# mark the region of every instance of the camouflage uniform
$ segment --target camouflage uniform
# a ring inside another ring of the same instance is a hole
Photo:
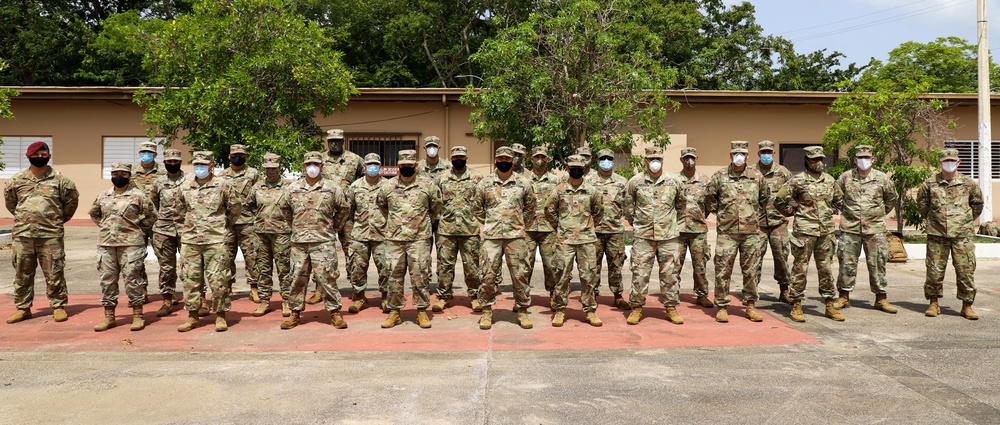
[[[90,217],[100,229],[97,252],[98,262],[98,270],[101,275],[101,305],[112,308],[117,306],[120,292],[119,277],[123,275],[130,308],[141,307],[143,303],[144,289],[139,279],[143,260],[146,252],[146,234],[157,219],[156,210],[151,201],[142,191],[134,186],[127,185],[122,193],[117,193],[114,188],[100,193],[89,211]],[[112,171],[131,170],[127,163],[117,163],[112,167]]]
[[[707,235],[708,229],[706,218],[709,212],[706,204],[709,184],[709,177],[696,171],[690,177],[682,172],[678,176],[684,186],[685,204],[684,208],[678,211],[678,228],[679,232],[678,255],[679,264],[675,273],[678,284],[681,280],[680,276],[688,251],[692,259],[693,291],[699,299],[708,297],[707,263],[711,255]],[[697,157],[697,151],[693,148],[684,148],[681,153],[681,158],[688,156]]]
[[[385,299],[388,289],[388,281],[391,269],[386,253],[387,246],[383,233],[386,223],[385,217],[377,207],[377,198],[381,185],[387,180],[381,176],[376,177],[375,182],[369,183],[366,176],[354,181],[349,187],[347,194],[348,202],[351,206],[353,227],[350,237],[351,241],[350,254],[351,270],[350,281],[353,287],[354,296],[356,300],[364,296],[367,286],[367,277],[370,261],[374,260],[378,276],[378,283],[377,288]],[[380,157],[376,154],[372,153],[365,156],[366,163],[380,163]]]
[[[148,198],[152,198],[152,192],[155,186],[155,182],[162,177],[167,175],[167,171],[162,163],[156,163],[155,160],[151,167],[147,170],[141,163],[131,164],[130,183],[143,192]],[[145,267],[145,259],[149,252],[143,251],[143,261],[140,265],[139,283],[142,285],[144,292],[148,284],[148,276]],[[153,142],[144,142],[140,144],[139,152],[147,151],[156,154],[157,144]],[[145,235],[146,242],[152,245],[151,240],[153,236],[151,229]]]
[[[288,195],[285,189],[293,182],[280,178],[274,182],[269,181],[265,175],[254,186],[246,203],[254,217],[253,228],[258,243],[256,261],[259,296],[262,302],[270,301],[273,291],[273,270],[277,269],[280,296],[286,303],[290,295],[292,278],[290,268],[291,238],[291,218],[284,206]],[[280,167],[280,156],[268,153],[264,158],[264,167]]]
[[[180,246],[180,231],[183,224],[184,218],[179,212],[179,204],[181,200],[183,185],[186,179],[185,173],[181,171],[175,176],[165,174],[154,182],[150,198],[157,212],[156,219],[152,229],[151,243],[159,265],[159,290],[162,295],[172,295],[176,294],[177,272],[177,257]],[[168,149],[165,153],[165,159],[180,159],[180,150]]]
[[[479,219],[473,209],[472,197],[478,184],[483,178],[482,174],[467,167],[461,174],[454,170],[439,176],[437,182],[441,196],[442,204],[437,226],[437,262],[439,278],[436,295],[440,299],[451,299],[453,295],[453,283],[455,276],[455,266],[459,253],[461,253],[466,285],[469,297],[473,299],[477,299],[481,275],[479,261],[481,246],[479,235]],[[451,156],[467,156],[467,151],[464,146],[456,146],[451,151]]]
[[[230,287],[235,283],[237,247],[242,251],[247,279],[247,284],[252,288],[258,288],[258,282],[256,258],[260,243],[254,230],[254,210],[245,204],[253,192],[255,186],[262,178],[258,170],[246,165],[240,170],[236,170],[231,167],[222,170],[217,177],[226,181],[232,190],[231,201],[240,207],[240,214],[235,219],[232,236],[228,243],[229,257],[231,272]],[[230,148],[230,155],[237,153],[247,154],[245,145],[234,144]]]
[[[64,244],[64,223],[72,218],[79,204],[79,193],[72,181],[49,166],[43,175],[35,177],[29,169],[16,174],[5,184],[4,197],[6,209],[13,214],[12,241],[13,249],[12,262],[14,270],[14,302],[17,309],[28,310],[33,305],[34,293],[34,280],[36,267],[40,264],[46,283],[46,294],[53,309],[63,309],[68,301],[67,285],[64,276],[65,257]]]
[[[608,269],[608,286],[616,298],[620,297],[624,289],[622,281],[622,271],[626,257],[625,250],[623,217],[624,213],[625,191],[628,180],[613,171],[607,178],[596,171],[588,180],[601,193],[603,204],[603,217],[597,224],[595,229],[597,241],[596,246],[596,269],[597,282],[595,286],[595,292],[600,286],[600,273],[602,258],[606,257]],[[598,157],[613,156],[612,150],[605,149],[599,152]]]
[[[792,174],[786,167],[772,162],[769,168],[758,162],[751,167],[763,175],[771,195],[760,219],[761,228],[760,241],[761,245],[757,268],[757,285],[759,286],[763,261],[769,245],[771,250],[774,263],[774,273],[773,277],[780,288],[786,292],[790,282],[790,271],[788,260],[790,253],[789,236],[787,218],[782,215],[774,205],[774,197],[785,183],[792,178]],[[769,141],[762,141],[759,145],[759,151],[764,150],[774,151],[774,143]]]
[[[557,259],[561,269],[561,276],[555,289],[553,307],[554,311],[567,308],[574,257],[575,259],[581,284],[581,300],[584,312],[595,312],[597,308],[594,290],[599,281],[596,247],[597,237],[594,231],[595,225],[604,219],[605,209],[602,191],[586,180],[575,188],[569,181],[559,183],[552,194],[544,203],[544,217],[556,230],[558,244]],[[573,154],[569,161],[570,166],[583,166],[582,157]]]
[[[548,221],[537,218],[530,227],[526,228],[526,241],[529,253],[528,262],[528,277],[529,286],[532,277],[536,259],[535,252],[538,251],[541,256],[545,289],[551,296],[560,278],[560,271],[557,267],[556,258],[557,239],[554,229]],[[552,194],[559,180],[552,171],[546,171],[542,174],[530,173],[530,179],[536,198],[544,201],[536,203],[535,216],[540,218],[544,216],[545,201]],[[535,147],[532,157],[540,154],[548,156],[543,147]]]
[[[326,151],[322,155],[324,165],[322,171],[323,178],[331,180],[346,194],[350,185],[356,180],[364,176],[364,162],[362,157],[345,148],[343,153],[335,156]],[[353,223],[349,216],[343,227],[336,233],[346,260],[351,257],[349,250],[351,243],[350,236],[352,232]],[[343,131],[339,129],[332,129],[327,132],[327,143],[343,143],[344,137]],[[349,261],[345,266],[345,270],[348,276],[352,275],[351,265]]]
[[[416,168],[416,176],[423,176],[431,180],[436,182],[441,176],[445,175],[452,170],[452,166],[451,162],[441,156],[441,152],[439,150],[437,163],[431,164],[426,158],[418,161]],[[432,146],[436,147],[440,149],[440,139],[435,136],[429,136],[424,139],[424,145],[425,149]]]

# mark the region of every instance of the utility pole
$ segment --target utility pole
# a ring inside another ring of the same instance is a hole
[[[992,140],[991,131],[990,78],[987,15],[987,0],[977,0],[978,70],[979,153],[979,184],[984,196],[984,207],[980,219],[980,223],[993,222],[992,201],[992,163],[991,144]]]

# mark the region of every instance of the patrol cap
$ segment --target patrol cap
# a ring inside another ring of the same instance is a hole
[[[513,152],[511,148],[506,146],[502,146],[498,148],[497,148],[495,152],[495,158],[506,157],[513,159],[512,158],[514,157]]]
[[[515,155],[516,154],[525,155],[526,153],[526,147],[523,145],[519,143],[515,143],[510,146]]]
[[[586,161],[582,155],[570,155],[567,160],[567,167],[586,167]]]
[[[451,155],[452,157],[459,156],[467,156],[467,148],[464,146],[454,146],[451,150],[450,156]]]
[[[697,149],[692,147],[686,147],[681,150],[681,158],[688,157],[692,157],[697,158]]]
[[[241,144],[232,144],[230,148],[230,155],[240,153],[245,154],[247,153],[246,148],[246,146]]]
[[[342,129],[332,129],[327,131],[327,140],[336,139],[344,139],[344,133]]]
[[[859,145],[855,147],[855,157],[873,157],[873,150],[872,146],[868,145]]]
[[[592,152],[589,146],[581,146],[583,147],[578,147],[576,150],[576,154],[579,155],[583,156],[586,161],[590,160],[592,156]]]
[[[542,155],[540,156],[544,156],[547,158],[549,157],[546,150],[544,146],[537,146],[532,149],[532,157]]]
[[[141,152],[146,151],[155,153],[157,149],[157,144],[153,142],[148,141],[146,142],[141,142],[139,148],[139,152]]]
[[[112,164],[111,170],[112,172],[117,171],[123,171],[131,173],[132,169],[131,164],[124,162],[116,162]]]
[[[425,138],[424,139],[424,147],[432,146],[436,146],[440,147],[440,141],[439,137],[435,136],[429,136]]]
[[[768,140],[764,140],[759,142],[758,152],[767,150],[774,151],[774,142]]]
[[[597,157],[600,158],[605,157],[609,157],[614,158],[614,152],[610,149],[603,149],[598,152]]]
[[[748,153],[749,142],[745,141],[731,141],[730,153]]]
[[[275,168],[280,167],[280,161],[281,157],[279,155],[268,152],[263,157],[263,162],[262,167],[267,168]]]
[[[48,146],[45,142],[37,141],[30,144],[26,151],[26,157],[30,157],[36,153],[41,150],[50,151]]]
[[[214,162],[214,156],[213,152],[209,151],[196,151],[193,155],[192,164],[199,165],[206,165],[210,164]]]
[[[164,151],[164,160],[182,160],[182,153],[180,150],[171,148]]]
[[[376,153],[368,153],[364,158],[364,162],[366,165],[369,164],[377,164],[381,165],[381,160],[380,156]]]
[[[317,151],[311,151],[304,154],[304,159],[303,164],[317,163],[322,164],[324,161],[321,153]]]
[[[952,160],[957,161],[960,159],[958,155],[958,150],[956,149],[949,148],[941,150],[941,161]]]
[[[406,165],[417,165],[417,152],[414,150],[401,150],[398,154],[399,158],[398,159],[397,164],[401,166]]]
[[[822,146],[810,146],[803,149],[806,157],[811,159],[814,158],[825,158],[825,154]]]
[[[645,147],[645,158],[650,159],[662,159],[664,155],[663,152],[663,148],[656,146]]]

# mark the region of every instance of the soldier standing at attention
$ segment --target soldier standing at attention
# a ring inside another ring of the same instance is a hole
[[[850,307],[850,293],[854,290],[858,266],[858,258],[863,248],[865,253],[871,291],[876,295],[874,308],[894,315],[898,310],[887,301],[888,283],[886,273],[886,264],[888,260],[888,241],[886,237],[886,215],[895,207],[898,197],[892,181],[885,173],[871,168],[875,160],[872,154],[872,146],[858,144],[855,148],[855,161],[857,168],[844,172],[836,181],[843,195],[843,205],[838,206],[841,212],[840,228],[841,232],[837,249],[839,268],[837,284],[840,296],[834,304],[834,308],[841,309]]]
[[[921,215],[926,219],[927,240],[926,279],[924,287],[925,296],[930,302],[924,316],[934,317],[940,314],[938,299],[943,296],[943,283],[948,257],[951,256],[957,278],[957,298],[963,301],[961,316],[970,320],[977,320],[978,316],[972,308],[976,294],[974,275],[976,267],[975,249],[973,240],[975,219],[982,213],[984,201],[981,189],[974,180],[958,172],[957,167],[961,162],[956,149],[943,149],[941,160],[941,172],[924,182],[918,191],[917,202]]]
[[[348,326],[340,314],[342,303],[336,281],[339,277],[338,261],[336,251],[336,236],[349,216],[350,206],[340,186],[333,180],[323,178],[324,160],[321,153],[313,151],[304,154],[304,176],[285,188],[285,201],[282,206],[285,215],[291,217],[291,230],[290,273],[293,279],[288,301],[291,314],[280,326],[282,330],[292,329],[301,323],[300,316],[305,304],[305,297],[310,276],[317,282],[324,301],[326,310],[330,312],[330,322],[336,329],[344,329]]]
[[[413,304],[418,310],[417,321],[420,328],[431,328],[431,320],[426,311],[430,303],[429,298],[428,277],[430,273],[430,264],[432,223],[438,219],[441,206],[441,193],[434,181],[416,177],[417,154],[415,150],[401,150],[399,154],[399,177],[382,183],[376,202],[382,214],[386,217],[385,236],[388,245],[386,254],[390,263],[391,273],[388,283],[388,301],[389,315],[381,324],[381,328],[391,328],[401,323],[400,311],[405,305],[404,288],[405,274],[409,272],[413,295]]]
[[[589,179],[593,178],[597,176],[597,172],[592,169],[592,149],[588,146],[581,146],[576,149],[576,154],[582,156],[586,164],[585,168],[585,173],[584,178]],[[569,178],[564,176],[563,180]]]
[[[72,217],[79,205],[79,194],[74,183],[48,165],[51,156],[47,143],[38,141],[29,145],[25,153],[30,163],[29,168],[14,175],[6,184],[3,192],[6,209],[13,214],[12,239],[13,250],[12,261],[14,272],[14,301],[17,311],[6,319],[8,324],[16,323],[31,317],[30,309],[34,298],[34,280],[36,267],[40,264],[46,283],[46,291],[55,322],[64,322],[69,318],[64,308],[69,298],[64,273],[65,258],[64,241],[64,224]]]
[[[709,184],[709,178],[696,170],[697,158],[697,149],[690,147],[682,148],[680,159],[683,167],[679,177],[684,186],[685,200],[685,207],[678,211],[679,223],[679,247],[678,256],[679,264],[676,271],[676,281],[680,283],[680,274],[682,270],[687,252],[689,252],[692,259],[694,290],[696,297],[696,304],[706,309],[715,306],[708,296],[707,263],[711,255],[707,237],[708,227],[706,221],[708,211],[706,203]]]
[[[529,329],[533,326],[527,314],[527,308],[531,305],[528,275],[528,256],[533,254],[528,248],[525,229],[532,227],[536,212],[536,198],[530,181],[513,174],[513,152],[510,147],[502,146],[495,151],[495,170],[477,185],[473,207],[474,213],[484,221],[481,229],[482,245],[480,264],[483,271],[479,296],[482,313],[479,324],[481,330],[491,329],[493,322],[492,312],[502,274],[502,260],[505,255],[511,277],[518,322],[523,329]]]
[[[792,174],[786,167],[774,163],[774,143],[765,139],[759,143],[758,153],[759,161],[752,167],[763,175],[771,195],[761,217],[761,235],[760,240],[761,246],[757,269],[762,270],[764,256],[770,243],[774,265],[774,277],[779,287],[779,302],[790,303],[788,296],[790,277],[790,270],[788,259],[790,251],[787,218],[782,215],[774,205],[774,197],[785,183],[792,178]],[[757,287],[760,282],[760,272],[757,272]]]
[[[598,173],[589,180],[601,194],[604,209],[602,217],[596,225],[596,282],[594,286],[595,292],[600,286],[600,280],[602,259],[607,257],[608,275],[608,285],[613,294],[613,306],[626,311],[631,308],[622,295],[624,289],[622,279],[622,271],[626,257],[624,237],[624,213],[625,191],[628,180],[614,172],[614,153],[609,149],[602,149],[598,154]]]
[[[625,204],[625,218],[634,226],[634,241],[631,255],[632,269],[632,290],[630,296],[631,311],[626,324],[637,325],[641,320],[654,261],[659,263],[660,301],[665,307],[667,320],[674,324],[683,324],[683,319],[675,309],[680,300],[675,269],[679,266],[678,253],[678,231],[677,211],[684,208],[685,198],[682,181],[662,170],[663,148],[654,146],[645,148],[646,170],[630,179],[626,187]]]
[[[231,289],[230,282],[232,271],[228,243],[232,238],[232,227],[240,211],[240,206],[231,197],[232,189],[225,180],[212,176],[215,162],[211,151],[199,151],[194,153],[192,162],[194,166],[194,178],[185,180],[182,186],[182,197],[178,212],[184,219],[181,235],[181,277],[184,284],[185,307],[189,315],[188,320],[178,328],[178,332],[188,332],[200,326],[198,311],[203,303],[202,287],[206,287],[211,294],[212,303],[216,313],[215,331],[220,333],[229,329],[225,314],[231,309]]]
[[[535,253],[537,249],[541,256],[545,289],[550,295],[550,308],[554,309],[554,292],[560,277],[559,271],[556,266],[556,235],[553,228],[549,222],[543,219],[536,219],[530,227],[526,228],[526,241],[529,253],[528,259],[527,278],[530,285],[536,259]],[[529,177],[537,200],[541,198],[542,202],[536,202],[535,217],[544,217],[545,200],[550,196],[559,180],[555,174],[547,169],[549,157],[544,147],[538,146],[533,148],[531,160],[532,164],[532,172]]]
[[[151,195],[151,200],[156,210],[156,220],[153,226],[151,242],[159,265],[159,288],[163,298],[163,303],[156,313],[157,317],[163,317],[169,315],[174,305],[179,303],[177,295],[177,257],[180,246],[180,232],[183,225],[184,217],[179,212],[179,203],[182,202],[181,195],[185,174],[181,169],[181,151],[176,149],[167,149],[164,153],[164,166],[166,170],[166,175],[160,177],[153,184]]]
[[[124,277],[129,304],[133,309],[132,331],[139,331],[145,328],[143,313],[143,303],[144,291],[140,281],[141,265],[146,254],[146,235],[157,218],[156,210],[151,201],[140,189],[129,185],[132,167],[126,161],[112,164],[111,172],[113,188],[99,194],[89,212],[91,218],[100,230],[97,250],[98,270],[101,275],[101,303],[104,308],[104,319],[93,329],[98,332],[105,331],[116,326],[115,311],[120,293],[119,276]]]
[[[524,159],[526,155],[527,151],[525,146],[519,143],[515,143],[510,146],[514,156],[514,162],[513,170],[515,174],[524,174]]]
[[[287,195],[284,189],[292,183],[281,177],[280,156],[272,153],[266,153],[263,158],[264,178],[255,184],[246,203],[254,217],[253,228],[257,238],[258,250],[256,259],[258,291],[260,302],[257,308],[252,314],[255,318],[262,316],[270,311],[270,301],[273,291],[273,270],[277,269],[280,296],[282,300],[282,317],[289,317],[291,313],[288,303],[291,287],[290,261],[291,239],[290,217],[287,210],[282,208]]]
[[[131,165],[131,176],[130,181],[148,197],[152,197],[155,181],[167,174],[164,166],[155,162],[157,154],[157,143],[150,141],[140,143],[139,152],[140,163]],[[145,261],[141,263],[140,280],[143,290],[143,303],[147,301],[146,296],[148,284],[148,279],[145,267]],[[148,230],[144,236],[148,244],[152,237],[152,232]],[[147,253],[143,254],[145,260]]]
[[[357,313],[368,307],[368,301],[366,295],[369,262],[374,259],[378,277],[378,289],[381,295],[381,305],[384,313],[388,313],[387,301],[390,264],[386,255],[386,244],[383,232],[385,228],[385,218],[377,207],[377,197],[381,185],[385,180],[381,175],[381,157],[375,153],[370,153],[365,156],[365,176],[354,181],[346,194],[354,226],[352,230],[350,251],[351,257],[347,260],[352,263],[349,277],[353,290],[353,302],[349,309],[350,313]]]
[[[455,277],[455,267],[460,253],[461,255],[467,289],[474,311],[481,311],[478,301],[478,293],[480,282],[480,271],[479,260],[481,245],[479,234],[479,218],[473,208],[473,195],[476,187],[483,177],[480,172],[467,168],[467,148],[463,146],[454,146],[451,151],[451,170],[437,177],[436,183],[440,190],[442,203],[437,226],[437,260],[439,280],[436,293],[438,300],[432,307],[432,311],[440,312],[449,306],[449,302],[453,297],[453,284]]]
[[[789,297],[792,302],[791,320],[803,323],[806,319],[802,310],[802,300],[806,286],[809,258],[814,256],[819,277],[819,292],[826,302],[825,316],[837,321],[845,321],[844,317],[834,306],[836,296],[831,267],[835,244],[833,213],[836,206],[842,205],[843,195],[832,176],[824,172],[824,162],[825,156],[822,146],[812,146],[804,148],[807,171],[796,175],[783,186],[775,197],[775,205],[784,216],[794,216],[793,234],[790,243],[794,261],[792,271],[792,284]]]
[[[244,258],[245,270],[250,291],[250,297],[253,302],[260,303],[258,284],[256,259],[259,243],[257,236],[254,230],[254,211],[245,204],[250,197],[254,187],[262,178],[257,170],[246,165],[247,155],[246,146],[238,143],[230,146],[230,167],[221,171],[218,177],[226,181],[232,190],[231,201],[241,207],[240,215],[235,218],[234,231],[229,243],[229,257],[232,273],[230,279],[230,287],[235,283],[237,247],[242,253]]]
[[[441,176],[446,174],[452,169],[452,165],[448,160],[440,158],[440,139],[436,136],[429,136],[424,139],[424,147],[427,157],[419,161],[417,165],[417,172],[418,176],[426,177],[435,182]]]

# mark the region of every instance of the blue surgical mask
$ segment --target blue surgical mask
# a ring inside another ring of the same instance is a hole
[[[376,164],[368,164],[365,169],[366,173],[369,177],[377,177],[380,173],[380,165]]]
[[[141,162],[145,164],[148,164],[154,161],[154,153],[150,152],[140,152],[139,157]]]
[[[197,178],[202,179],[206,178],[209,174],[209,165],[194,165],[194,173]]]
[[[599,160],[598,164],[601,170],[606,171],[608,171],[612,169],[613,165],[613,160],[607,159],[601,159],[603,160]]]
[[[770,165],[773,161],[773,154],[761,154],[760,157],[760,162],[765,165]]]

